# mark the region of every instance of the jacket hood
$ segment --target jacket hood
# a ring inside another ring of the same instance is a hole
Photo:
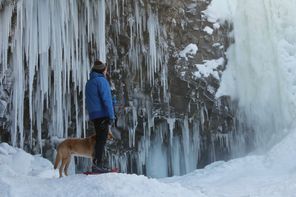
[[[99,73],[92,71],[90,74],[90,79],[93,79],[97,77],[105,77],[104,74]]]

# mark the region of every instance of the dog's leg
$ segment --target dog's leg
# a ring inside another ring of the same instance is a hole
[[[54,167],[54,169],[57,169],[59,163],[61,158],[60,159],[60,154],[58,149],[56,156]]]
[[[71,160],[71,156],[68,156],[66,160],[66,162],[64,170],[65,175],[68,176],[68,168]]]
[[[65,158],[62,158],[62,162],[60,168],[59,169],[60,177],[62,177],[62,172],[65,167],[67,161],[67,157],[63,157]]]
[[[59,168],[59,175],[60,179],[62,176],[62,166],[63,168],[62,163]]]
[[[60,153],[58,148],[57,152],[54,166],[54,169],[58,169],[57,168],[60,162],[61,158]],[[62,169],[61,171],[62,167],[62,164],[59,168],[59,176],[61,179],[62,175]]]

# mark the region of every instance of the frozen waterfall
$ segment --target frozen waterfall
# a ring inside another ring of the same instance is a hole
[[[296,30],[295,13],[296,1],[285,0],[283,1],[271,0],[255,1],[257,0],[243,1],[228,0],[230,13],[223,16],[226,18],[232,15],[233,27],[233,35],[235,42],[227,51],[228,63],[227,68],[223,75],[220,89],[218,91],[217,96],[226,95],[230,95],[232,99],[237,101],[239,110],[238,115],[239,121],[244,123],[253,128],[256,138],[256,147],[265,149],[269,147],[279,140],[285,134],[282,131],[291,127],[296,117],[296,70],[295,66],[296,58],[296,40],[294,34]],[[216,0],[212,2],[212,9],[220,4]]]

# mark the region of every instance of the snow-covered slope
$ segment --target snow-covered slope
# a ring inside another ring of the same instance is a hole
[[[235,197],[240,196],[276,196],[280,197],[285,196],[296,196],[296,164],[293,160],[296,156],[295,142],[296,140],[296,129],[289,131],[289,135],[284,138],[284,139],[270,150],[267,154],[259,156],[249,156],[232,160],[227,162],[222,161],[213,163],[207,166],[205,169],[197,170],[191,173],[181,177],[176,177],[165,179],[163,180],[168,183],[177,182],[183,185],[184,187],[198,189],[203,192],[206,196],[231,196]]]
[[[150,196],[160,196],[169,197],[174,196],[203,197],[207,196],[211,197],[228,196],[226,197],[253,196],[259,197],[274,196],[278,197],[289,196],[295,196],[296,192],[296,165],[293,160],[296,156],[295,142],[296,140],[296,129],[286,132],[290,133],[279,143],[265,155],[259,156],[249,156],[232,160],[228,162],[219,161],[208,166],[204,169],[198,170],[184,176],[161,179],[156,179],[135,175],[115,173],[88,176],[79,174],[61,178],[58,178],[58,172],[54,171],[51,163],[39,156],[33,156],[20,149],[14,148],[5,143],[0,144],[0,197],[13,197],[40,196],[44,197],[48,196],[52,197],[57,196]]]
[[[194,196],[196,193],[189,189],[181,186],[179,183],[163,183],[156,179],[150,179],[144,176],[130,175],[126,174],[112,173],[109,174],[88,176],[80,174],[76,175],[72,175],[68,177],[58,178],[58,172],[53,169],[53,165],[47,160],[39,156],[33,156],[25,152],[21,149],[14,148],[5,143],[0,143],[0,197],[26,197],[38,196],[42,197],[65,196],[144,196]],[[203,196],[200,192],[198,196]]]

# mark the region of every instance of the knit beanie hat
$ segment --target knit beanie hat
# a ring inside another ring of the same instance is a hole
[[[92,69],[99,70],[104,70],[106,68],[106,64],[102,63],[100,60],[96,60],[93,65]]]

